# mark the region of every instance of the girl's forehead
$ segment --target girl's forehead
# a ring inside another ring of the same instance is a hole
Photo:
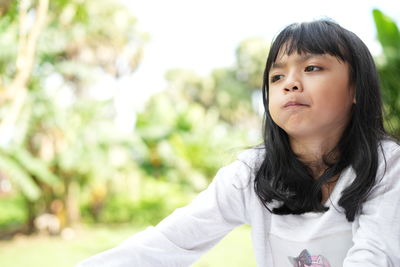
[[[331,59],[329,58],[333,57],[328,54],[318,54],[306,52],[300,53],[295,52],[288,54],[289,53],[279,52],[273,64],[274,65],[291,60],[293,60],[299,63],[301,63],[308,60],[312,58],[323,59]]]

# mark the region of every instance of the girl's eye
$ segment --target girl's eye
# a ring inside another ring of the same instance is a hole
[[[272,83],[273,83],[281,79],[283,75],[273,75],[270,80],[271,82]]]
[[[305,69],[306,72],[310,72],[322,70],[322,69],[321,67],[310,65],[312,66],[307,66]]]

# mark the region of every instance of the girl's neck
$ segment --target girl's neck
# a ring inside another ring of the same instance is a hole
[[[324,158],[330,162],[335,162],[339,156],[338,151],[334,151],[339,141],[339,137],[335,138],[332,135],[330,139],[327,135],[323,138],[317,138],[315,137],[307,139],[303,139],[289,138],[292,150],[298,156],[301,161],[309,167],[315,180],[318,179],[325,171],[327,167],[324,161]],[[339,173],[329,180],[330,182],[322,186],[322,196],[321,203],[325,204],[331,194],[332,191],[336,184],[336,181],[339,176]]]
[[[334,162],[338,156],[338,152],[335,152],[334,150],[340,138],[319,138],[299,139],[291,137],[289,138],[292,150],[299,158],[302,162],[306,164],[311,170],[315,178],[320,176],[325,170],[327,166],[324,161],[324,158]]]

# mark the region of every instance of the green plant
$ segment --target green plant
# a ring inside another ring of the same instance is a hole
[[[386,120],[385,121],[385,125],[389,132],[396,137],[400,139],[400,78],[398,74],[400,71],[400,33],[398,27],[393,19],[384,14],[379,10],[375,9],[373,12],[377,33],[377,37],[383,49],[383,55],[378,60],[378,68],[382,89],[382,93]]]

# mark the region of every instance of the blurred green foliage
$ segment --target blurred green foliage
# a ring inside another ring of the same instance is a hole
[[[96,91],[104,76],[114,80],[134,77],[134,73],[140,63],[148,36],[136,29],[136,19],[118,1],[104,0],[99,1],[61,0],[50,1],[46,16],[46,22],[36,42],[30,48],[35,49],[32,71],[28,73],[29,77],[18,89],[26,94],[22,99],[14,94],[12,84],[25,69],[18,66],[20,60],[28,62],[30,57],[17,47],[24,47],[24,38],[29,38],[39,17],[40,4],[47,1],[25,1],[21,6],[14,1],[1,1],[0,10],[3,15],[0,19],[0,28],[2,35],[0,42],[0,69],[2,76],[0,83],[0,176],[3,182],[12,183],[12,192],[0,192],[0,202],[17,204],[25,216],[18,216],[18,225],[24,223],[29,232],[34,231],[34,220],[43,213],[51,213],[60,220],[63,228],[82,220],[89,222],[119,223],[128,221],[139,224],[156,223],[177,207],[186,204],[192,197],[206,186],[220,167],[232,160],[237,151],[258,142],[259,115],[255,111],[252,96],[258,89],[266,53],[266,42],[259,39],[245,40],[237,49],[237,62],[234,66],[215,70],[210,76],[203,77],[185,70],[171,70],[167,75],[168,89],[150,98],[143,112],[130,114],[137,117],[134,131],[129,133],[119,131],[115,124],[118,112],[115,106],[119,88],[108,88],[109,97],[104,100],[98,99]],[[16,197],[20,198],[19,202],[11,201]],[[28,25],[25,29],[20,28],[21,24]],[[18,107],[18,99],[23,103]]]
[[[400,71],[400,33],[398,27],[393,19],[387,16],[380,11],[376,9],[372,11],[375,22],[377,31],[377,37],[383,49],[383,54],[378,60],[378,67],[382,89],[382,96],[383,96],[386,120],[386,127],[391,134],[400,139],[400,79],[398,74]]]
[[[44,213],[50,213],[58,217],[64,227],[79,221],[79,207],[81,200],[91,194],[95,205],[106,198],[108,192],[96,192],[97,185],[106,183],[119,177],[125,177],[138,168],[131,156],[137,138],[115,131],[113,120],[115,114],[113,98],[100,101],[94,97],[93,91],[104,76],[114,79],[131,76],[139,64],[147,35],[139,32],[136,28],[136,20],[125,7],[116,1],[104,0],[100,1],[58,0],[50,1],[48,8],[45,0],[35,1],[2,1],[0,7],[1,12],[0,25],[2,36],[0,43],[0,69],[1,73],[0,86],[0,172],[3,182],[11,183],[13,192],[0,192],[1,201],[5,201],[21,193],[24,204],[20,208],[25,209],[27,232],[33,232],[35,218]],[[45,17],[46,23],[39,33],[40,38],[35,41],[35,30],[41,15]],[[24,79],[24,71],[29,68],[30,59],[34,62],[32,71],[28,73],[29,79]],[[110,95],[114,95],[118,88],[109,88]],[[27,52],[33,49],[37,50],[33,56]],[[47,13],[39,11],[47,8]]]
[[[15,230],[15,227],[20,227],[26,219],[26,214],[23,208],[24,202],[21,195],[17,195],[4,199],[0,200],[0,229]]]

